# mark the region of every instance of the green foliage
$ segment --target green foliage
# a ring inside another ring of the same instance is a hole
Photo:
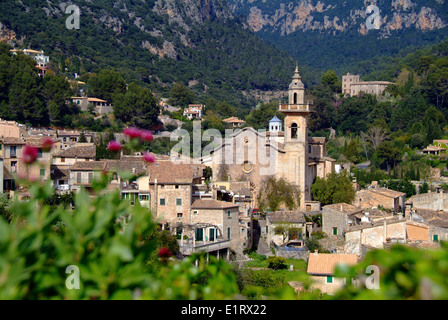
[[[195,96],[194,92],[187,88],[184,84],[180,83],[174,83],[170,94],[170,98],[168,101],[169,104],[176,106],[186,107],[190,104],[194,103],[195,101]]]
[[[118,93],[113,96],[114,108],[114,113],[116,117],[124,123],[130,126],[145,129],[152,129],[159,124],[158,119],[160,112],[158,105],[155,98],[150,90],[141,87],[133,83],[131,83],[125,93]]]
[[[298,186],[296,186],[282,178],[269,177],[262,181],[259,192],[258,197],[258,201],[260,210],[264,211],[268,209],[271,211],[277,211],[281,208],[282,204],[289,210],[294,210],[300,206],[300,191]]]
[[[328,175],[325,179],[317,177],[315,182],[312,184],[311,189],[312,196],[315,201],[320,201],[324,205],[339,203],[352,203],[355,197],[356,192],[353,187],[352,182],[345,170],[339,174],[335,172]]]
[[[440,249],[424,250],[406,247],[399,245],[394,246],[389,250],[376,250],[368,252],[364,260],[356,266],[337,270],[336,276],[344,278],[352,278],[357,277],[362,278],[368,266],[378,266],[380,271],[379,278],[380,281],[378,290],[368,290],[361,282],[361,286],[349,285],[335,294],[332,298],[337,300],[341,299],[374,300],[444,300],[448,299],[448,284],[447,280],[448,270],[448,249],[447,244],[442,242],[442,246]]]
[[[268,268],[273,269],[271,270],[285,269],[287,268],[286,261],[287,260],[283,257],[278,257],[272,256],[267,259],[268,264]]]
[[[107,183],[107,176],[93,184],[96,195],[93,199],[84,189],[75,196],[75,210],[58,206],[53,212],[50,206],[44,203],[52,194],[51,184],[31,186],[31,200],[27,202],[14,202],[10,210],[14,213],[14,218],[10,224],[1,216],[0,221],[0,298],[5,299],[222,299],[231,297],[238,292],[234,276],[228,264],[211,259],[211,263],[207,264],[204,257],[195,256],[178,263],[157,261],[144,265],[154,254],[158,244],[155,239],[150,239],[150,235],[155,232],[156,226],[147,209],[137,206],[131,208],[127,202],[122,200],[118,192],[104,194],[99,192]],[[66,286],[66,267],[76,265],[80,272],[80,290],[68,290]],[[195,259],[199,261],[198,266],[194,266]]]

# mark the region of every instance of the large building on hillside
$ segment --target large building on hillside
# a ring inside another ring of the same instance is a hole
[[[390,85],[394,83],[383,81],[360,81],[360,75],[352,75],[349,73],[342,77],[342,92],[344,95],[348,95],[352,97],[359,96],[362,92],[368,94],[377,96],[381,96],[386,89]]]
[[[285,117],[283,127],[284,132],[260,132],[250,128],[245,128],[237,131],[225,138],[222,144],[213,150],[209,155],[205,155],[201,158],[202,164],[212,167],[214,180],[222,181],[224,177],[231,181],[250,181],[256,195],[257,194],[262,181],[269,176],[274,176],[278,178],[284,178],[288,181],[300,187],[301,193],[301,209],[310,211],[315,210],[316,203],[311,201],[311,192],[310,188],[316,177],[324,177],[334,170],[336,160],[326,157],[326,143],[325,138],[309,138],[308,133],[308,119],[313,112],[311,103],[305,101],[305,88],[297,67],[289,89],[289,103],[280,105],[279,110]]]

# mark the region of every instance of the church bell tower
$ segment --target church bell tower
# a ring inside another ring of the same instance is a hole
[[[305,87],[300,74],[297,66],[289,88],[289,104],[280,104],[279,111],[285,115],[284,127],[285,135],[284,147],[285,153],[282,165],[283,176],[290,182],[300,187],[301,193],[301,207],[304,208],[306,201],[311,200],[310,186],[312,182],[309,178],[308,160],[309,156],[308,143],[308,121],[309,117],[313,112],[310,107],[310,103],[305,102]]]

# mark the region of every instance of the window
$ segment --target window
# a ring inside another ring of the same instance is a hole
[[[227,229],[227,239],[230,240],[231,238],[231,229],[229,226]]]
[[[193,213],[193,214],[197,215],[199,213],[198,210],[194,210]]]
[[[38,158],[42,158],[42,153],[43,155],[42,149],[38,149]]]
[[[61,159],[61,163],[65,163],[65,159],[66,160],[63,156]]]
[[[215,241],[215,229],[210,229],[209,232],[209,240],[211,241]]]
[[[139,200],[142,201],[149,201],[149,195],[147,194],[142,194],[140,195],[139,196]]]
[[[90,172],[88,174],[88,183],[92,183],[93,179],[93,174],[94,173]]]
[[[338,235],[338,228],[334,227],[333,230],[333,235]]]
[[[180,218],[184,217],[183,216],[183,213],[177,213],[177,217]]]
[[[327,284],[332,284],[333,282],[333,277],[331,276],[327,276],[326,281]]]
[[[228,210],[227,213],[228,218],[231,218],[231,210]]]
[[[45,169],[40,169],[40,176],[42,176],[40,177],[45,176]]]
[[[437,235],[433,235],[433,240],[434,242],[438,242],[439,240],[439,236]]]
[[[160,199],[160,204],[161,206],[165,206],[166,204],[166,200],[163,198]]]
[[[196,241],[203,241],[203,230],[202,228],[200,229],[196,229]]]
[[[12,157],[16,157],[16,146],[10,146],[10,156]]]
[[[179,185],[175,185],[175,189],[179,189]]]
[[[79,171],[77,174],[77,183],[80,184],[82,183],[82,175]]]
[[[294,122],[291,126],[291,138],[293,139],[297,139],[298,127],[299,126],[295,123]]]
[[[176,200],[176,204],[177,206],[181,206],[182,204],[182,198],[177,198]]]

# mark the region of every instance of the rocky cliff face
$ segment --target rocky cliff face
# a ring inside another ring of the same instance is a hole
[[[393,31],[410,28],[415,28],[421,32],[445,28],[448,22],[446,18],[447,10],[447,0],[428,1],[404,0],[379,1],[375,0],[369,1],[354,1],[302,0],[289,1],[275,0],[269,0],[269,5],[263,0],[229,0],[233,11],[236,13],[245,15],[247,23],[254,32],[272,32],[284,36],[295,32],[318,31],[327,34],[331,34],[349,32],[354,30],[361,35],[365,35],[369,32],[366,26],[366,19],[372,14],[367,14],[366,10],[369,5],[377,5],[380,10],[380,37],[389,37]]]

